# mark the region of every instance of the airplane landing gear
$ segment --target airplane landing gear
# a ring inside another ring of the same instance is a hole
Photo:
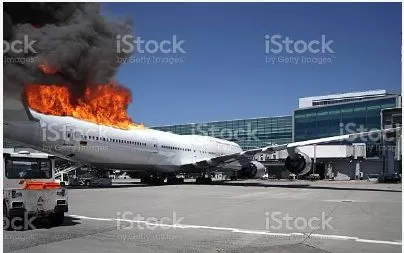
[[[234,172],[232,176],[230,178],[231,181],[237,181],[238,177],[237,176],[237,172]]]
[[[209,177],[197,177],[196,179],[196,183],[199,184],[210,184],[212,183],[212,179]]]
[[[173,175],[169,175],[167,178],[167,184],[183,184],[184,182],[184,178],[178,178],[175,174]]]
[[[151,185],[163,185],[166,177],[165,176],[165,175],[158,173],[150,173],[152,174],[144,175],[141,178],[141,183],[143,183]]]
[[[210,174],[211,173],[208,173],[204,172],[201,176],[196,178],[196,184],[212,184],[212,180]]]

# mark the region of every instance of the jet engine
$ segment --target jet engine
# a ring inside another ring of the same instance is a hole
[[[287,169],[287,170],[296,175],[304,175],[308,173],[311,169],[312,163],[311,158],[306,154],[301,152],[297,152],[292,155],[290,155],[286,158],[285,165]]]
[[[252,161],[242,167],[241,172],[242,177],[253,178],[260,178],[264,175],[266,170],[265,166],[261,163],[256,161]]]

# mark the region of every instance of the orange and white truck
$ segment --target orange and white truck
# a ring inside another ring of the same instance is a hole
[[[53,225],[57,226],[62,224],[64,220],[64,213],[68,211],[68,197],[67,190],[60,185],[60,183],[56,182],[54,177],[55,167],[55,157],[51,155],[43,153],[31,153],[27,151],[21,151],[17,153],[7,152],[3,154],[3,227],[16,230],[33,228],[32,221],[39,217],[48,218]]]

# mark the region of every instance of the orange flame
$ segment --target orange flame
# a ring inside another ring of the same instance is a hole
[[[143,124],[133,123],[127,112],[127,108],[132,99],[130,91],[113,83],[109,83],[95,86],[88,86],[85,90],[84,95],[74,102],[72,100],[72,94],[68,87],[59,85],[29,84],[25,86],[24,94],[29,107],[41,113],[59,116],[70,116],[98,124],[110,126],[123,129],[140,128],[144,128]],[[44,65],[41,68],[45,74],[52,74],[58,72],[54,68],[50,68]]]
[[[46,64],[42,64],[40,65],[39,66],[39,67],[42,71],[44,74],[53,75],[57,73],[58,71],[58,69],[47,65]]]

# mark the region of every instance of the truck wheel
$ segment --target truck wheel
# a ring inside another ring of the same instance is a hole
[[[11,220],[9,216],[8,218],[7,212],[7,208],[5,202],[3,202],[3,229],[10,231],[11,230],[11,226],[10,222]]]
[[[50,216],[50,221],[53,226],[59,226],[63,224],[64,220],[64,213],[56,213]]]

